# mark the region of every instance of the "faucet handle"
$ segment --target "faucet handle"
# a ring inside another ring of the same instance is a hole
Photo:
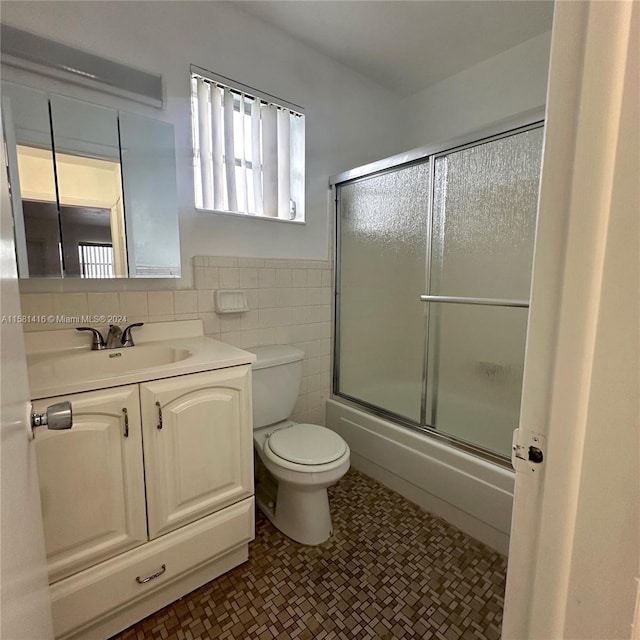
[[[91,350],[101,350],[106,347],[106,343],[101,333],[96,329],[89,327],[76,327],[76,330],[81,331],[91,331],[93,334],[93,339],[91,345]]]
[[[129,347],[134,346],[134,344],[131,333],[131,329],[134,327],[139,327],[145,324],[142,322],[138,322],[127,326],[122,333],[121,342],[123,347]]]

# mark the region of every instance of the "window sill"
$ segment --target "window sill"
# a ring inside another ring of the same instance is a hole
[[[252,214],[237,213],[228,211],[211,209],[207,209],[196,207],[195,208],[198,213],[204,213],[228,216],[238,218],[262,221],[275,222],[299,225],[305,225],[307,220],[289,220],[282,218],[252,215]]]

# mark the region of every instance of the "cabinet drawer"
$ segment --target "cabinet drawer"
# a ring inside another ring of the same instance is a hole
[[[254,509],[253,498],[249,498],[140,547],[51,585],[52,610],[56,637],[63,636],[88,625],[100,618],[124,608],[150,595],[191,571],[249,541],[254,538]],[[145,582],[140,581],[156,574],[160,574]]]

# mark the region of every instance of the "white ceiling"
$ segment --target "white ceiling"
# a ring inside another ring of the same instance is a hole
[[[245,11],[284,31],[399,95],[407,96],[552,28],[553,1],[549,0],[272,0],[234,2],[235,7]]]

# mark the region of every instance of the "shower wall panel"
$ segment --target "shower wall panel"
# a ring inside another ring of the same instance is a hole
[[[525,300],[529,298],[543,134],[543,128],[537,128],[443,155],[435,159],[434,198],[431,247],[432,251],[430,293],[434,295]],[[470,305],[431,303],[429,307],[429,366],[427,420],[437,430],[504,456],[510,455],[511,435],[518,424],[528,310],[499,307],[479,307]]]
[[[421,408],[424,342],[424,307],[418,298],[425,286],[425,260],[430,164],[426,162],[344,185],[340,189],[340,267],[338,287],[339,298],[338,302],[340,333],[338,376],[340,393],[418,422]]]
[[[438,295],[516,299],[528,299],[530,286],[543,133],[542,127],[437,157],[435,163],[431,280],[431,294]]]

